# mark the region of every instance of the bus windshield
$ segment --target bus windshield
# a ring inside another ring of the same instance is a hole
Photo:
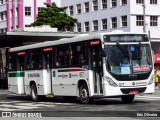
[[[141,44],[127,45],[123,45],[117,44],[119,45],[106,45],[105,48],[106,54],[107,70],[112,73],[118,75],[129,74],[127,75],[134,74],[138,74],[147,73],[151,71],[153,66],[152,67],[152,62],[150,46],[147,44]]]

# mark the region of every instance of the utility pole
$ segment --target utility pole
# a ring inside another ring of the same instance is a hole
[[[145,11],[146,5],[145,4],[145,0],[143,2],[143,6],[142,4],[143,8],[143,15],[144,23],[143,28],[143,32],[146,33],[146,18],[145,20],[146,16]]]

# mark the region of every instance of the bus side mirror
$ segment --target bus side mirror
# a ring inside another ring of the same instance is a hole
[[[106,57],[106,54],[105,49],[102,49],[102,57]]]

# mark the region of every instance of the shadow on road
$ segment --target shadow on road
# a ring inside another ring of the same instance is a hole
[[[120,98],[105,98],[101,99],[96,99],[87,105],[119,105],[126,104],[128,103],[123,103]],[[61,103],[72,103],[79,104],[79,102],[78,98],[76,99],[65,99],[62,97],[47,98],[43,96],[41,96],[39,101],[37,102],[46,102]],[[7,99],[12,100],[27,102],[32,102],[31,99],[31,97],[29,96],[25,96],[9,95],[5,95]],[[134,105],[139,103],[144,104],[149,103],[149,102],[142,100],[134,100],[132,103],[129,103],[127,104]]]

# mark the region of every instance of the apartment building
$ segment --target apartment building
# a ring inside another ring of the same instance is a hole
[[[72,16],[78,19],[79,23],[77,23],[74,32],[98,33],[103,32],[110,32],[114,30],[119,30],[137,32],[143,32],[144,30],[144,25],[145,25],[146,33],[150,33],[151,40],[154,53],[156,54],[160,53],[160,45],[156,43],[160,43],[160,11],[160,0],[80,0],[82,1],[76,0],[60,0],[62,1],[58,4],[62,7],[67,7],[66,13],[71,16]],[[143,16],[144,14],[144,1],[145,3],[145,17]],[[144,23],[144,18],[146,22],[147,23]]]
[[[4,0],[0,0],[0,33],[15,30],[13,29],[19,28],[30,27],[30,24],[35,21],[38,13],[40,11],[45,7],[44,2],[49,3],[55,2],[59,7],[67,7],[65,12],[69,15],[77,18],[79,22],[76,25],[74,32],[91,33],[110,32],[115,30],[119,30],[137,32],[143,32],[144,25],[146,29],[146,33],[150,33],[151,40],[154,53],[156,54],[160,53],[160,48],[158,43],[160,42],[160,5],[160,0]],[[143,6],[145,1],[145,18],[143,15],[144,7]],[[144,23],[144,18],[147,21]]]
[[[19,28],[29,27],[31,23],[35,21],[38,13],[40,11],[45,7],[44,2],[51,4],[54,0],[0,0],[0,33],[7,32],[14,30],[14,29]]]

